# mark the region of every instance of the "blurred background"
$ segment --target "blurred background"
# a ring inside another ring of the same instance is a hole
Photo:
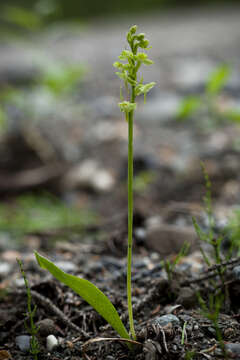
[[[134,0],[130,2],[124,0],[120,2],[113,2],[109,0],[104,2],[94,1],[89,2],[85,1],[81,1],[71,0],[67,2],[62,0],[32,0],[10,0],[12,1],[3,0],[1,3],[1,10],[3,14],[2,21],[13,21],[21,23],[29,27],[42,23],[47,24],[60,21],[77,21],[98,16],[112,16],[121,14],[138,13],[145,13],[149,11],[156,10],[172,9],[173,8],[182,9],[183,6],[189,7],[210,6],[212,5],[216,6],[224,4],[231,4],[238,3],[238,0],[233,0],[229,1],[225,0],[205,0],[192,2],[188,0],[182,1],[181,4],[176,0],[162,0],[136,1]]]
[[[73,236],[105,223],[115,214],[126,214],[127,204],[126,182],[127,166],[127,125],[118,109],[120,82],[115,74],[112,65],[126,45],[125,36],[129,27],[136,23],[139,27],[139,32],[145,32],[152,46],[148,56],[154,60],[154,65],[143,70],[144,81],[154,81],[158,84],[149,94],[146,105],[140,97],[135,124],[135,213],[140,224],[152,216],[161,214],[168,208],[177,214],[169,218],[173,223],[183,225],[191,223],[191,211],[198,209],[204,192],[204,182],[200,164],[202,160],[213,183],[213,196],[220,222],[227,224],[229,212],[234,214],[235,226],[240,218],[238,210],[240,195],[239,175],[240,84],[240,25],[240,1],[201,0],[195,1],[157,0],[118,1],[2,0],[0,4],[0,201],[0,247],[10,246],[9,239],[31,239],[34,234],[54,234],[58,237]]]

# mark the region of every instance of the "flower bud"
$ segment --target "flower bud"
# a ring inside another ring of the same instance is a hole
[[[132,35],[136,33],[137,29],[137,25],[135,25],[131,27],[129,31],[130,34]]]
[[[113,66],[119,69],[121,69],[123,66],[124,65],[117,61],[113,63]]]
[[[144,40],[145,36],[145,33],[141,33],[136,36],[139,41],[140,41]]]
[[[144,40],[142,40],[140,44],[140,47],[146,49],[148,47],[149,43],[150,42],[146,39]]]
[[[146,65],[150,65],[154,63],[153,61],[147,58],[142,62]]]

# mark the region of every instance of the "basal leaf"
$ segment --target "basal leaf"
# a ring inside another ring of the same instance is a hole
[[[79,295],[99,313],[117,332],[122,338],[131,339],[119,316],[115,308],[108,298],[93,284],[87,280],[66,273],[59,268],[53,263],[46,258],[35,252],[35,255],[39,265],[44,269],[48,270],[56,279],[68,286]]]

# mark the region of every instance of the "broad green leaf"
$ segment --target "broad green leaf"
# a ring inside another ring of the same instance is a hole
[[[199,97],[193,96],[189,96],[185,98],[184,98],[179,107],[177,114],[177,118],[180,120],[181,120],[185,119],[194,114],[197,109],[201,106],[202,102],[201,98]]]
[[[219,66],[210,76],[206,85],[206,89],[207,93],[212,94],[217,94],[226,84],[230,75],[230,70],[229,66],[225,65],[221,65],[223,66]]]
[[[35,255],[39,265],[44,269],[48,270],[56,279],[68,286],[79,295],[99,313],[116,331],[122,338],[131,339],[119,316],[115,308],[108,298],[93,284],[87,280],[66,273],[59,268],[53,263],[46,258],[35,252]]]

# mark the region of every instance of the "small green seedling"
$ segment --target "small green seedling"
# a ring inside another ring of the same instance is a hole
[[[225,346],[222,335],[221,330],[219,326],[219,319],[220,311],[222,307],[224,299],[224,295],[220,292],[216,294],[211,294],[209,297],[209,304],[207,304],[201,296],[199,292],[197,294],[202,313],[205,317],[211,321],[214,327],[217,340],[221,349],[224,359],[228,359],[228,358]]]
[[[189,250],[190,244],[186,242],[184,242],[184,243],[178,254],[176,256],[173,261],[171,261],[167,259],[163,261],[164,268],[167,274],[168,280],[171,285],[173,279],[174,273],[175,268],[177,264],[178,264],[182,257],[186,256]]]
[[[238,109],[229,109],[223,110],[219,107],[218,102],[218,98],[221,92],[228,81],[231,73],[230,67],[224,64],[216,68],[210,75],[207,81],[203,95],[192,95],[185,97],[180,106],[178,110],[177,117],[180,120],[185,120],[191,117],[198,116],[202,116],[202,114],[206,114],[210,121],[209,124],[213,125],[218,123],[223,120],[230,120],[239,123],[240,121],[240,113]]]
[[[181,339],[181,345],[184,345],[186,336],[186,331],[187,321],[185,321],[183,325]]]
[[[31,289],[30,289],[28,281],[23,268],[22,262],[18,259],[17,260],[20,270],[20,271],[23,277],[26,290],[27,294],[27,311],[26,315],[27,315],[30,325],[28,325],[27,320],[24,323],[26,329],[31,336],[30,343],[30,353],[34,356],[34,360],[38,360],[38,355],[40,351],[39,346],[39,344],[37,338],[38,329],[34,322],[34,317],[37,309],[36,304],[32,309],[32,302]]]
[[[193,223],[197,234],[200,240],[208,243],[212,247],[213,251],[213,255],[214,261],[212,262],[210,258],[202,248],[200,245],[201,252],[204,260],[208,267],[214,264],[221,265],[221,266],[216,267],[216,276],[218,276],[220,280],[222,285],[220,289],[217,283],[213,280],[210,281],[215,293],[209,295],[207,301],[204,300],[199,291],[197,294],[198,299],[201,310],[203,315],[211,321],[215,329],[216,337],[222,352],[224,359],[227,359],[226,351],[221,332],[219,325],[219,319],[220,311],[229,296],[227,286],[225,286],[225,280],[226,266],[222,265],[223,261],[221,255],[221,246],[223,239],[223,235],[216,236],[214,233],[214,229],[216,225],[213,213],[212,205],[211,188],[211,182],[205,168],[202,162],[202,168],[205,179],[206,193],[204,200],[205,206],[205,210],[207,214],[208,222],[208,231],[206,232],[203,231],[197,222],[195,218],[193,218]],[[225,258],[228,259],[232,255],[230,254]]]
[[[216,235],[215,232],[216,225],[212,207],[212,202],[211,189],[212,185],[203,163],[201,163],[203,174],[204,174],[206,190],[206,194],[204,197],[205,210],[207,215],[208,223],[208,231],[203,231],[197,222],[195,218],[192,219],[195,230],[200,240],[207,243],[211,246],[213,250],[214,264],[220,265],[223,261],[221,254],[221,246],[223,239],[223,235]],[[224,288],[224,283],[225,279],[224,275],[226,268],[223,266],[217,268],[217,274],[221,280],[223,286]],[[213,264],[209,257],[200,245],[200,250],[202,254],[204,260],[207,266],[211,266]],[[232,256],[231,252],[225,256],[226,260],[230,260],[228,259]]]
[[[127,35],[127,40],[130,50],[123,50],[119,58],[119,60],[127,63],[123,63],[118,61],[113,64],[118,70],[117,75],[124,81],[126,92],[131,98],[124,100],[121,91],[121,98],[122,102],[119,105],[121,111],[125,113],[125,118],[128,124],[128,245],[127,268],[127,289],[130,335],[127,331],[115,308],[108,298],[94,285],[88,281],[72,275],[67,274],[60,269],[50,261],[36,252],[36,259],[41,267],[48,270],[54,277],[72,289],[78,294],[96,310],[117,332],[123,338],[136,340],[133,318],[131,291],[131,275],[132,253],[133,213],[133,128],[134,112],[136,108],[136,97],[142,94],[144,95],[144,100],[146,100],[146,95],[155,84],[154,82],[144,84],[142,78],[138,80],[137,74],[141,65],[150,65],[154,62],[150,60],[145,52],[139,52],[138,49],[148,50],[149,42],[143,33],[136,34],[137,25],[131,27]]]
[[[236,253],[237,256],[240,256],[240,210],[239,208],[235,210],[234,211],[233,213],[230,217],[227,224],[224,229],[226,237],[230,240],[229,241],[230,249],[232,249],[232,252]]]
[[[186,352],[184,359],[186,360],[190,360],[194,359],[195,355],[196,357],[196,353],[197,352],[193,351],[190,350]]]

